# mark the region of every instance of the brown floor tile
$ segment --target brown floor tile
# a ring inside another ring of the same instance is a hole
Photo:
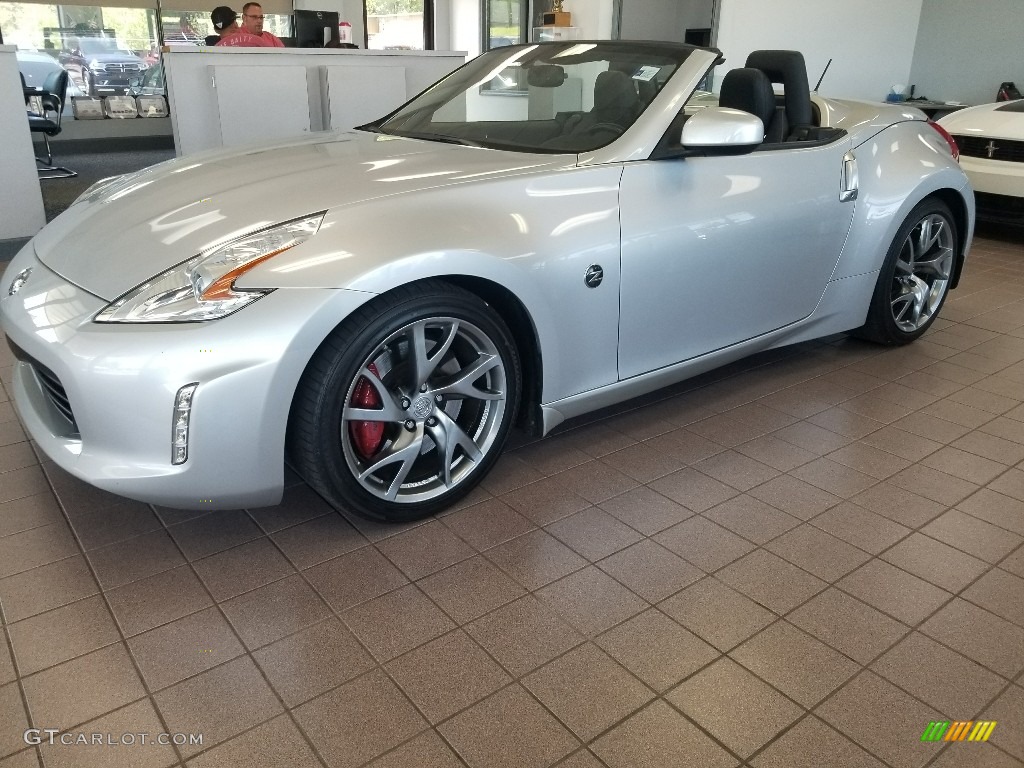
[[[65,729],[85,722],[145,696],[145,690],[131,663],[128,653],[123,644],[117,643],[23,679],[25,694],[34,719],[44,727]]]
[[[793,612],[786,618],[792,623],[827,644],[862,664],[866,664],[894,644],[908,631],[907,627],[885,615],[868,605],[834,588],[830,588]]]
[[[7,502],[46,492],[48,488],[46,479],[40,467],[36,465],[19,468],[2,473],[3,484],[0,488],[0,503]]]
[[[701,472],[730,486],[739,490],[744,491],[768,481],[780,474],[779,470],[736,451],[728,450],[697,463],[694,468]]]
[[[943,443],[935,441],[909,431],[890,425],[876,431],[862,438],[860,442],[912,462],[919,461],[930,454],[942,447]]]
[[[217,608],[212,607],[128,639],[128,646],[150,690],[159,690],[241,655],[245,650]]]
[[[368,764],[368,768],[463,768],[464,765],[438,735],[435,730],[428,730]]]
[[[290,717],[281,715],[196,757],[187,763],[188,768],[244,768],[282,766],[293,768],[319,768],[321,764]]]
[[[946,511],[946,506],[888,482],[882,482],[853,497],[850,502],[909,528],[918,528]]]
[[[297,574],[227,601],[221,604],[222,609],[247,647],[253,649],[267,644],[319,621],[329,614],[329,609],[308,584]]]
[[[1024,717],[1024,688],[1017,686],[1011,686],[990,706],[984,712],[983,719],[990,720],[996,720],[999,724],[993,732],[990,738],[991,743],[1004,750],[1017,759],[1024,762],[1024,733],[1019,725]]]
[[[888,482],[947,506],[954,505],[965,498],[978,489],[978,485],[949,475],[921,464],[915,464],[893,476]]]
[[[433,725],[482,699],[509,683],[512,679],[463,631],[457,630],[424,645],[388,663],[385,669]]]
[[[1024,470],[1016,468],[1012,468],[995,480],[987,485],[990,489],[1024,502]]]
[[[983,576],[963,593],[964,598],[1020,626],[1024,626],[1024,579],[999,569],[994,569]]]
[[[17,676],[15,670],[12,656],[7,646],[6,641],[0,645],[0,685],[4,685],[15,680]]]
[[[700,461],[721,452],[725,449],[724,445],[712,439],[708,439],[689,429],[681,428],[650,439],[644,442],[651,448],[668,456],[677,463],[680,468]],[[729,442],[727,438],[719,436],[719,440]],[[747,428],[741,425],[738,429],[743,430]]]
[[[789,474],[823,490],[843,498],[848,498],[866,489],[877,482],[877,479],[826,458],[821,458],[793,470]]]
[[[642,486],[601,503],[598,507],[607,512],[646,536],[651,536],[692,516],[692,511],[645,486]]]
[[[869,554],[811,525],[803,524],[767,544],[766,549],[824,580],[832,583],[870,559]]]
[[[958,592],[983,573],[988,567],[987,563],[920,533],[914,533],[882,554],[881,559],[951,592]]]
[[[10,576],[46,564],[79,554],[79,549],[66,523],[61,521],[47,525],[26,530],[0,538],[0,578]]]
[[[1000,568],[1018,576],[1024,577],[1024,547],[1020,547],[1016,551],[999,563]]]
[[[632,489],[639,484],[634,479],[601,461],[590,461],[554,476],[568,489],[595,505]]]
[[[956,424],[945,419],[919,411],[902,418],[892,425],[897,428],[939,443],[946,444],[953,442],[969,432],[970,428]]]
[[[686,431],[716,444],[731,447],[748,441],[765,433],[766,429],[731,417],[724,414],[716,414],[686,425]]]
[[[496,610],[466,626],[466,630],[480,645],[515,677],[519,677],[546,663],[558,655],[583,642],[584,638],[563,621],[550,609],[529,595]]]
[[[0,474],[37,465],[38,461],[28,442],[19,442],[0,447]]]
[[[114,615],[127,638],[202,609],[214,603],[190,567],[186,565],[145,578],[107,592],[107,597]]]
[[[876,431],[881,428],[892,419],[880,420],[856,413],[844,407],[833,407],[807,417],[807,422],[856,441]],[[886,403],[880,409],[893,409],[903,411],[896,406]]]
[[[275,533],[271,537],[289,560],[299,569],[305,569],[366,545],[369,541],[339,514],[328,514]]]
[[[698,765],[702,768],[734,768],[738,763],[733,757],[663,701],[659,699],[594,742],[592,749],[609,768],[633,768],[640,765],[646,768],[674,768],[687,765]]]
[[[875,447],[862,441],[858,441],[829,454],[826,458],[856,470],[879,480],[883,480],[908,466],[911,462],[884,450]]]
[[[887,652],[871,666],[872,670],[936,709],[952,721],[979,717],[984,705],[996,695],[1006,683],[1004,679],[915,631]]]
[[[89,550],[115,543],[134,536],[161,528],[161,523],[149,506],[134,502],[127,502],[94,512],[78,515],[72,519],[72,526],[84,549]]]
[[[537,526],[500,499],[491,499],[445,516],[444,524],[450,528],[462,539],[478,550],[483,551],[528,532]]]
[[[515,451],[516,457],[545,475],[553,475],[589,461],[592,457],[572,445],[572,441],[566,436],[560,435],[532,443]]]
[[[781,616],[828,586],[825,582],[767,551],[758,549],[720,571],[715,575],[727,585],[753,599]]]
[[[668,700],[738,755],[746,757],[774,738],[802,714],[802,709],[730,659],[722,659],[679,685],[666,696]]]
[[[991,563],[997,562],[1011,552],[1020,544],[1024,542],[1024,538],[957,510],[951,510],[922,528],[922,532],[960,550]]]
[[[223,601],[295,573],[295,569],[268,538],[264,537],[194,562],[192,566],[216,600]]]
[[[776,431],[774,435],[783,440],[812,453],[819,457],[838,449],[851,442],[852,438],[844,436],[806,421],[802,421]]]
[[[94,596],[12,624],[8,627],[15,656],[22,675],[27,675],[92,651],[119,640],[116,625],[101,597]]]
[[[91,551],[87,554],[103,589],[111,589],[183,565],[186,561],[169,535],[164,530],[158,530],[111,545]]]
[[[488,475],[484,478],[482,485],[487,491],[496,496],[544,478],[544,474],[535,469],[513,453],[505,453]]]
[[[171,733],[202,733],[204,738],[202,746],[185,744],[179,747],[186,759],[202,750],[216,745],[282,712],[281,705],[251,659],[245,656],[214,668],[155,694],[153,698]]]
[[[3,605],[5,619],[9,624],[98,593],[99,589],[83,556],[79,555],[35,568],[0,580],[0,601]]]
[[[293,707],[364,673],[374,667],[374,660],[359,644],[353,635],[334,618],[321,622],[254,652],[253,656],[274,688],[288,707]]]
[[[471,768],[539,768],[550,765],[576,749],[580,743],[518,684],[513,684],[472,707],[440,726],[439,731]]]
[[[559,436],[567,442],[570,446],[596,458],[618,450],[637,441],[613,429],[604,423],[593,423],[575,428]]]
[[[346,624],[374,656],[380,661],[387,661],[455,628],[455,624],[414,585],[409,585],[354,607],[341,615]]]
[[[660,533],[653,537],[656,542],[708,572],[716,570],[739,558],[754,549],[754,545],[719,525],[701,516],[694,516]]]
[[[304,572],[306,578],[331,607],[340,612],[406,584],[409,580],[373,546],[362,548],[317,565]]]
[[[377,543],[377,548],[411,579],[415,580],[443,569],[451,565],[474,555],[474,550],[460,539],[439,521],[435,520]]]
[[[502,501],[512,507],[535,524],[543,526],[591,506],[590,502],[564,486],[558,476],[547,478],[507,493],[500,497]]]
[[[55,523],[63,523],[64,517],[53,493],[48,490],[46,492],[26,497],[0,504],[0,537],[2,537]]]
[[[799,519],[747,494],[743,494],[718,505],[704,513],[705,517],[727,528],[737,534],[758,544],[763,544],[777,537],[800,524]]]
[[[15,682],[7,685],[0,685],[0,759],[25,748],[24,734],[29,724],[19,688]]]
[[[1006,470],[1007,464],[985,458],[951,446],[946,446],[922,460],[922,464],[938,471],[979,485],[983,485],[992,480]]]
[[[1007,678],[1012,678],[1024,670],[1024,630],[989,612],[960,599],[955,599],[921,626],[920,631]]]
[[[652,445],[650,441],[631,445],[613,453],[603,456],[600,460],[641,483],[646,483],[680,469],[689,462],[674,457],[667,451],[660,449],[659,445]],[[662,440],[660,444],[667,442]]]
[[[546,530],[582,556],[593,562],[599,560],[640,541],[643,537],[633,529],[599,508],[592,507],[546,526]]]
[[[805,521],[842,502],[841,498],[802,481],[790,475],[783,475],[751,490],[749,494]]]
[[[602,632],[649,607],[646,602],[595,567],[590,566],[538,590],[535,595],[585,636],[592,637]]]
[[[952,447],[1006,465],[1012,465],[1024,459],[1024,445],[980,430],[976,430],[953,442]]]
[[[597,645],[658,693],[662,693],[699,669],[713,661],[720,655],[718,651],[656,609],[651,609],[627,621],[597,638]]]
[[[685,468],[648,484],[651,488],[693,511],[702,512],[738,494],[737,490],[692,468]]]
[[[983,488],[979,491],[958,504],[957,509],[1019,535],[1024,536],[1024,502],[992,491],[987,488]]]
[[[934,746],[919,740],[924,728],[932,720],[942,719],[937,711],[918,701],[871,672],[865,671],[817,709],[818,716],[859,744],[895,768],[919,768],[931,759],[935,751]]]
[[[978,431],[982,433],[995,436],[1019,444],[1024,444],[1024,422],[1018,420],[1005,417],[999,417],[979,427]]]
[[[937,610],[952,597],[950,593],[935,586],[882,560],[874,559],[838,582],[837,586],[861,600],[909,625],[916,625]]]
[[[164,731],[151,702],[146,698],[91,721],[74,734],[75,742],[81,734],[88,740],[93,733],[103,734],[103,740],[113,743],[90,744],[86,741],[64,745],[57,736],[51,746],[47,734],[40,734],[44,741],[39,749],[48,768],[114,768],[127,765],[140,768],[165,768],[179,764],[173,748],[170,744],[162,745],[157,742],[157,735]],[[143,745],[140,734],[146,734],[146,740]]]
[[[857,745],[813,716],[807,716],[749,763],[754,768],[823,768],[883,768],[883,764]]]
[[[336,513],[332,507],[306,485],[300,485],[285,489],[281,504],[274,507],[263,507],[250,510],[250,514],[265,532],[272,533],[323,515]]]
[[[778,621],[730,652],[730,657],[805,707],[813,707],[860,670],[860,666],[785,621]]]
[[[876,555],[911,533],[910,529],[847,501],[812,519],[811,524],[861,549]]]
[[[460,624],[473,620],[486,613],[525,594],[525,590],[498,569],[482,556],[476,556],[419,581],[418,585],[437,605]]]
[[[597,566],[647,601],[653,603],[665,598],[703,577],[704,572],[651,540],[644,540],[599,562]]]
[[[588,749],[584,748],[574,753],[564,760],[558,763],[554,768],[604,768],[604,764],[595,757]]]
[[[735,450],[740,453],[782,472],[787,472],[816,458],[817,454],[805,450],[772,435],[764,435],[736,446]]]
[[[538,589],[587,565],[587,561],[545,531],[535,530],[485,552],[486,557],[520,584],[530,590]]]
[[[707,578],[687,588],[659,604],[659,608],[678,622],[723,652],[735,646],[775,620],[775,615],[743,595],[729,588],[715,578]]]
[[[215,512],[175,525],[168,527],[167,531],[173,538],[189,560],[196,560],[263,536],[260,529],[242,509],[233,511]]]

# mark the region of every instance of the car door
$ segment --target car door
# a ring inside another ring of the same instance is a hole
[[[625,163],[621,186],[621,271],[619,373],[621,380],[720,349],[796,322],[812,313],[838,260],[851,223],[855,202],[840,202],[844,156],[850,141],[844,137],[824,146],[781,145],[739,156],[694,157]]]

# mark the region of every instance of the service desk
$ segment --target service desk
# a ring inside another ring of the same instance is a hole
[[[289,138],[315,130],[348,129],[383,116],[465,62],[465,52],[425,51],[385,51],[346,49],[269,49],[224,47],[166,49],[163,56],[173,134],[178,157],[205,150]]]

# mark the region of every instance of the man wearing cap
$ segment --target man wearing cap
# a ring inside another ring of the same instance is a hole
[[[237,14],[230,8],[226,6],[219,6],[212,11],[211,18],[213,25],[220,39],[214,45],[219,46],[246,47],[268,47],[268,43],[261,38],[248,33],[237,24]]]
[[[243,6],[242,13],[243,16],[242,27],[244,31],[263,40],[265,45],[269,47],[284,47],[283,42],[277,37],[271,33],[263,31],[264,17],[262,7],[259,3],[253,2],[248,2]]]

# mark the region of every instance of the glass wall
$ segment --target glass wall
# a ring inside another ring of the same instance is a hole
[[[527,11],[527,0],[485,0],[485,23],[484,50],[521,43],[528,42],[526,9]]]
[[[368,48],[373,49],[408,50],[423,50],[428,47],[425,37],[425,0],[366,0],[366,17]]]

